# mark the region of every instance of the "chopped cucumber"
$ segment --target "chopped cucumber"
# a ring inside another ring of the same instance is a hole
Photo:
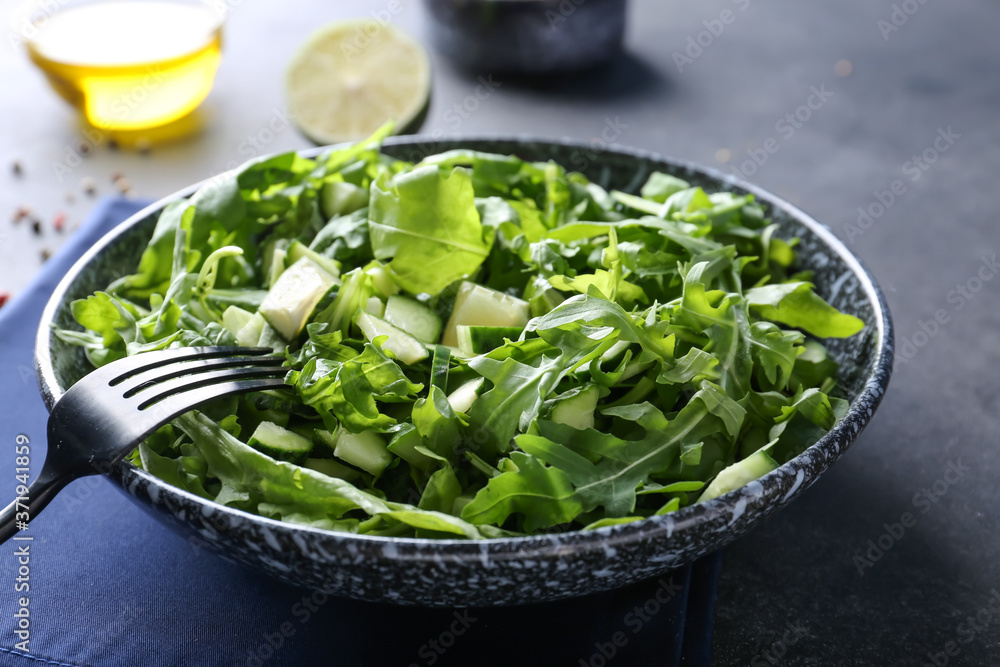
[[[455,391],[448,395],[447,399],[453,410],[457,412],[467,413],[478,396],[478,390],[483,385],[484,378],[480,377],[469,381],[458,387]]]
[[[599,388],[595,385],[590,385],[571,396],[557,401],[550,414],[551,421],[569,426],[578,430],[593,428],[595,421],[594,413],[600,396]]]
[[[223,312],[222,323],[225,328],[236,337],[242,328],[248,324],[253,317],[254,314],[237,306],[230,306]]]
[[[355,317],[354,321],[367,340],[371,341],[380,336],[389,336],[383,343],[383,348],[392,352],[399,361],[409,365],[414,364],[428,357],[428,352],[423,344],[412,336],[370,313],[359,310]]]
[[[369,194],[367,190],[347,182],[339,181],[332,181],[324,184],[320,193],[320,202],[321,210],[328,220],[335,217],[348,214],[368,205],[369,201]]]
[[[365,307],[366,311],[378,317],[384,317],[386,305],[378,296],[373,296],[368,298]]]
[[[441,319],[427,306],[411,298],[400,295],[393,295],[388,298],[385,309],[385,320],[394,326],[403,330],[424,343],[433,343],[437,341],[440,335],[442,324]]]
[[[727,467],[720,472],[697,500],[701,502],[715,498],[742,487],[748,483],[761,477],[779,467],[778,463],[769,455],[765,448],[757,451],[746,458]]]
[[[255,347],[267,348],[271,348],[277,353],[282,353],[287,346],[287,342],[275,329],[265,322],[263,325],[260,336]]]
[[[335,283],[335,277],[311,259],[307,257],[302,257],[283,272],[277,281],[271,288],[261,305],[259,311],[272,327],[288,341],[294,340],[302,330],[317,304]]]
[[[260,339],[263,329],[267,324],[263,316],[259,312],[253,314],[250,319],[235,335],[237,344],[246,347],[253,347],[257,345]]]
[[[302,465],[306,468],[319,472],[333,478],[338,478],[347,481],[352,481],[357,479],[362,475],[359,471],[332,459],[322,458],[307,458]]]
[[[458,325],[505,327],[525,327],[529,318],[529,304],[525,301],[501,292],[464,280],[459,288],[451,316],[445,329],[442,343],[454,347],[459,345],[457,331]]]
[[[443,391],[446,389],[450,365],[451,355],[450,349],[444,346],[439,345],[434,347],[434,354],[431,366],[430,382],[432,386],[436,386]]]
[[[360,468],[378,477],[392,460],[393,456],[387,449],[383,437],[375,431],[365,431],[355,434],[342,428],[337,432],[334,455],[344,461]]]
[[[262,272],[265,279],[264,285],[269,287],[275,283],[277,279],[287,266],[286,261],[287,249],[289,245],[289,240],[283,238],[266,242],[262,252],[263,261],[262,266]]]
[[[262,421],[257,427],[249,439],[248,444],[258,450],[276,459],[294,462],[301,461],[312,451],[313,442],[309,439],[269,421]]]
[[[292,265],[303,257],[307,257],[329,273],[331,275],[338,278],[340,274],[340,264],[335,260],[324,256],[297,240],[293,240],[287,251],[286,260],[287,265]]]
[[[313,439],[317,444],[326,445],[332,453],[336,445],[336,438],[334,434],[327,430],[323,429],[316,429],[313,433]]]
[[[427,472],[432,472],[440,466],[440,462],[421,452],[417,448],[423,446],[423,441],[416,429],[410,424],[406,424],[409,428],[400,431],[387,446],[388,450],[414,467]]]
[[[377,262],[372,262],[365,270],[366,274],[370,277],[371,283],[375,290],[382,296],[387,298],[398,293],[400,289],[391,276],[381,263]]]
[[[465,355],[472,356],[486,353],[505,344],[505,339],[517,340],[523,331],[523,327],[505,327],[460,325],[456,328],[459,348]]]
[[[287,249],[276,247],[271,257],[271,261],[267,267],[266,273],[267,279],[266,286],[272,286],[275,284],[287,267]]]

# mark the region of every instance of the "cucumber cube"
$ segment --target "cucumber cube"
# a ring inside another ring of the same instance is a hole
[[[595,421],[594,413],[600,396],[599,388],[595,385],[591,385],[570,397],[557,401],[550,414],[550,419],[554,422],[566,425],[578,430],[593,428]]]
[[[238,335],[241,329],[248,324],[253,317],[253,314],[237,306],[231,305],[224,311],[222,319],[222,324],[234,337]]]
[[[451,316],[445,329],[442,344],[454,347],[459,347],[457,327],[461,325],[523,328],[527,323],[530,316],[529,305],[526,301],[464,280],[459,289]]]
[[[368,312],[359,309],[354,321],[365,337],[369,342],[380,336],[389,336],[382,344],[384,349],[392,352],[399,361],[409,365],[417,363],[430,355],[422,343],[410,335]]]
[[[438,340],[442,327],[441,319],[427,306],[409,297],[398,295],[393,295],[388,298],[385,309],[384,319],[394,326],[405,331],[424,343],[433,343]]]
[[[512,327],[475,326],[460,325],[456,328],[459,348],[466,356],[474,356],[486,353],[505,344],[505,339],[517,340],[524,328]]]
[[[257,345],[260,339],[263,329],[267,324],[263,316],[259,312],[253,314],[250,319],[236,334],[236,341],[238,345],[248,347],[253,347]]]
[[[341,428],[336,435],[336,444],[334,450],[334,455],[344,461],[376,476],[380,475],[393,459],[392,455],[387,449],[384,439],[379,433],[372,431],[365,431],[355,434]]]
[[[316,305],[335,283],[336,278],[308,257],[302,257],[282,273],[261,304],[259,311],[271,326],[286,340],[292,341],[299,335]]]
[[[253,448],[276,459],[294,462],[303,460],[311,451],[314,443],[309,439],[269,421],[262,421],[251,436],[248,443]]]

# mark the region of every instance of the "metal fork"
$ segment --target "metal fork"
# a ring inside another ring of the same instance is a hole
[[[28,525],[62,488],[75,479],[109,470],[111,465],[126,455],[161,425],[207,401],[224,396],[286,386],[282,379],[288,369],[281,367],[284,357],[274,355],[271,349],[228,347],[173,348],[140,354],[112,362],[92,372],[71,387],[53,407],[47,424],[48,453],[41,471],[26,493],[0,512],[0,544]]]

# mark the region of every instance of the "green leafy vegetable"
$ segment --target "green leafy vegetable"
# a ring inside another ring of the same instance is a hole
[[[372,186],[369,226],[373,254],[378,259],[393,258],[388,265],[398,286],[411,293],[437,295],[453,282],[473,274],[489,254],[492,238],[483,228],[475,204],[475,197],[468,172],[458,167],[449,174],[442,174],[440,168],[428,166],[400,174],[391,179],[384,173]]]
[[[817,338],[854,336],[864,323],[824,302],[796,264],[795,239],[781,239],[751,195],[704,191],[668,173],[653,173],[638,194],[607,190],[558,165],[472,151],[448,151],[412,165],[378,153],[384,130],[365,142],[309,160],[293,153],[261,158],[213,180],[190,198],[166,206],[133,273],[71,306],[81,330],[59,330],[56,335],[83,348],[94,365],[166,347],[221,344],[268,345],[284,353],[288,370],[283,389],[217,401],[164,426],[138,447],[129,460],[170,483],[206,499],[276,519],[332,530],[378,535],[481,539],[559,530],[601,528],[664,514],[729,491],[799,455],[842,418],[848,403],[836,395],[837,365]],[[246,443],[264,421],[310,452],[302,465],[276,459]],[[279,278],[304,257],[329,276],[322,289],[299,295]],[[258,310],[281,281],[281,309],[297,326],[282,328],[286,341]],[[517,324],[498,335],[479,335],[497,322],[496,304],[518,304]],[[460,305],[460,281],[473,281],[484,295],[475,307]],[[458,324],[476,345],[449,349],[441,341],[458,340]]]

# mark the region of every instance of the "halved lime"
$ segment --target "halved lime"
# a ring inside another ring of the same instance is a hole
[[[286,92],[289,113],[302,132],[315,143],[323,144],[356,141],[368,136],[390,119],[395,120],[396,133],[414,131],[426,111],[430,94],[430,63],[425,50],[412,38],[394,27],[372,20],[362,20],[331,24],[313,33],[293,58],[286,75]]]

